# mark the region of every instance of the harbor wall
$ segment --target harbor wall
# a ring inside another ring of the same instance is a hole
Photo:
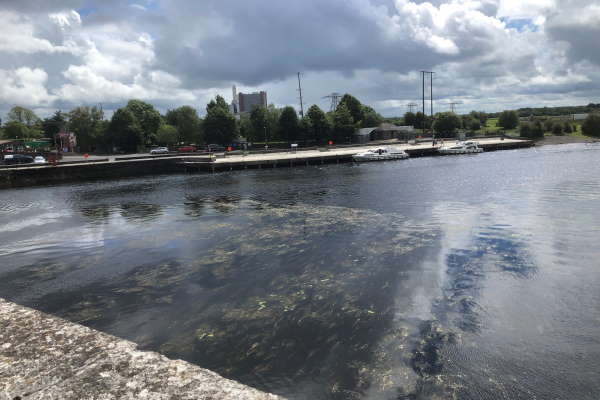
[[[55,166],[21,166],[13,168],[0,168],[0,188],[55,184],[65,182],[122,178],[137,176],[202,171],[212,172],[251,168],[261,168],[286,167],[318,164],[348,162],[352,160],[352,154],[381,144],[372,144],[367,146],[355,147],[347,146],[332,148],[280,152],[253,153],[246,156],[240,155],[220,156],[216,159],[206,155],[185,154],[162,157],[140,157],[118,158],[114,161],[98,161],[62,164]],[[482,140],[480,146],[486,151],[506,150],[533,146],[534,142],[527,140],[504,140],[499,138]],[[387,143],[402,148],[412,157],[438,156],[437,146],[421,143],[414,145]]]

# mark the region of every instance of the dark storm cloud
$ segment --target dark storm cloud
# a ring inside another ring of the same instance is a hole
[[[256,85],[269,81],[283,79],[298,71],[337,71],[345,73],[361,69],[377,68],[386,71],[406,72],[419,67],[427,67],[453,58],[452,56],[436,54],[421,43],[416,43],[402,32],[390,33],[393,23],[390,18],[395,12],[390,1],[378,1],[375,5],[365,2],[335,0],[331,1],[274,1],[232,3],[219,1],[189,2],[187,7],[165,6],[167,16],[156,43],[159,67],[183,77],[191,84],[217,84],[235,81],[248,85]]]

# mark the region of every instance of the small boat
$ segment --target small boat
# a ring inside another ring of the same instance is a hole
[[[405,159],[410,156],[403,150],[392,147],[379,147],[381,148],[372,149],[356,154],[352,156],[353,160],[358,162],[369,161],[396,160],[399,159]]]
[[[456,144],[452,146],[443,146],[437,149],[439,153],[444,155],[457,154],[467,154],[480,153],[484,150],[478,146],[478,142],[472,141],[463,141]]]

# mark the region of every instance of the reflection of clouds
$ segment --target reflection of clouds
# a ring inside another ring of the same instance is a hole
[[[33,227],[41,227],[65,217],[65,212],[46,212],[38,214],[32,217],[20,218],[15,218],[14,220],[6,222],[0,225],[0,233],[16,232],[23,229]]]

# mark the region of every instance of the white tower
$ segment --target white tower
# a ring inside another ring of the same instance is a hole
[[[236,85],[233,85],[232,88],[232,97],[231,108],[232,113],[237,114],[239,113],[238,96],[237,92]]]

